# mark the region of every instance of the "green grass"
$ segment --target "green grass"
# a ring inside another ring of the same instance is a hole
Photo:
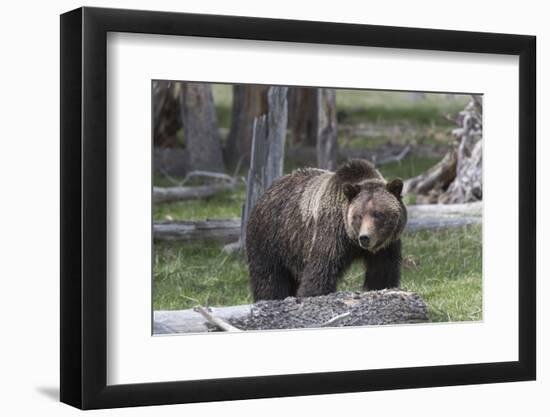
[[[406,260],[403,267],[402,288],[416,292],[422,296],[428,305],[430,319],[435,322],[477,320],[482,319],[482,277],[481,226],[469,226],[462,228],[450,229],[436,232],[426,231],[405,234],[403,238],[403,253]],[[241,257],[224,255],[219,245],[156,244],[153,289],[153,305],[156,310],[185,309],[199,304],[216,306],[246,304],[251,302],[248,286],[248,278],[247,267]],[[362,265],[356,264],[347,272],[340,285],[338,290],[360,290],[363,282]]]
[[[482,249],[481,226],[467,226],[467,227],[437,231],[423,231],[405,234],[403,238],[403,255],[405,259],[403,268],[401,287],[405,289],[420,294],[428,305],[430,318],[434,322],[482,320]],[[362,281],[361,265],[354,265],[346,276],[341,287],[350,290],[360,288]]]
[[[434,124],[447,125],[451,124],[444,116],[448,114],[453,114],[463,109],[469,98],[466,94],[449,98],[442,94],[427,93],[423,99],[413,100],[410,94],[405,92],[350,90],[338,90],[336,96],[337,108],[340,113],[340,121],[352,124],[357,122],[372,121],[376,122],[405,120],[421,124]]]
[[[248,286],[248,275],[245,263],[240,257],[224,255],[219,245],[160,244],[156,243],[155,248],[155,259],[153,289],[153,309],[158,310],[187,309],[199,304],[216,306],[246,304],[251,302]]]
[[[406,144],[414,145],[421,144],[436,145],[453,143],[452,126],[431,125],[427,126],[413,125],[401,125],[397,122],[392,124],[385,123],[371,123],[370,125],[377,130],[370,134],[362,134],[361,130],[350,133],[345,129],[340,129],[338,139],[339,144],[342,148],[375,150],[389,144],[402,146]]]
[[[425,157],[407,157],[399,162],[393,162],[383,165],[378,168],[381,173],[385,178],[390,179],[394,177],[399,177],[403,179],[411,178],[420,174],[426,171],[442,159],[441,158]]]

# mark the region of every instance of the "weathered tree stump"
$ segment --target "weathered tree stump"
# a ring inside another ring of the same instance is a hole
[[[252,140],[249,172],[248,170],[246,197],[242,212],[240,238],[226,247],[226,252],[234,252],[245,248],[246,230],[247,221],[258,199],[277,177],[281,176],[283,171],[284,150],[287,122],[287,87],[270,87],[267,94],[268,108],[268,113],[254,119],[252,134]]]
[[[417,202],[424,203],[464,203],[482,200],[482,101],[481,96],[472,96],[472,100],[459,115],[457,122],[459,127],[452,132],[457,140],[453,147],[440,162],[426,172],[404,182],[404,194],[414,194],[418,195]]]

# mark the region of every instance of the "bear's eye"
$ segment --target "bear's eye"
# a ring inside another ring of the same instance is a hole
[[[379,211],[373,211],[371,215],[375,218],[380,218],[382,217],[382,213]]]

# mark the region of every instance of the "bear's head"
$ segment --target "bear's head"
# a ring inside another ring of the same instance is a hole
[[[407,221],[407,213],[401,197],[403,182],[399,178],[386,182],[376,169],[368,161],[353,161],[344,166],[336,173],[340,180],[341,188],[346,202],[343,215],[347,233],[350,239],[360,247],[373,253],[385,247],[392,242],[399,239]],[[350,164],[355,172],[350,172]]]

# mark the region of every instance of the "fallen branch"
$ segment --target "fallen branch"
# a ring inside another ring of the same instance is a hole
[[[328,327],[345,318],[349,316],[350,316],[351,313],[350,312],[347,312],[340,314],[321,324],[321,327]]]
[[[199,313],[210,323],[216,327],[223,331],[234,332],[241,332],[242,330],[237,328],[233,326],[229,323],[222,319],[213,315],[205,308],[201,306],[197,306],[193,310]]]
[[[372,162],[376,165],[374,166],[379,166],[390,163],[395,162],[400,162],[408,155],[411,150],[411,146],[410,145],[406,145],[400,152],[400,153],[396,155],[392,155],[385,158],[381,158],[380,160],[377,160],[376,155],[373,155],[373,160]]]

